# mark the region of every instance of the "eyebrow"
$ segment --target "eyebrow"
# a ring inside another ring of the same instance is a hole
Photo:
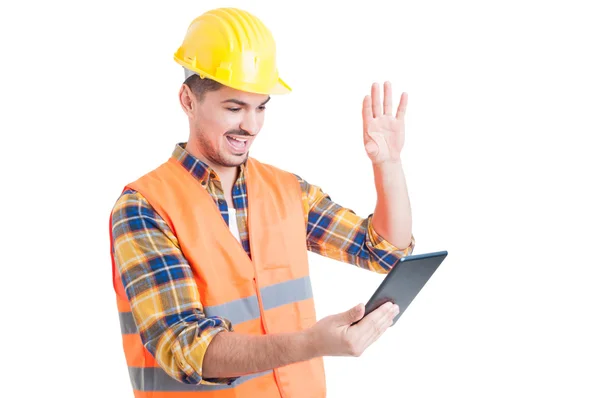
[[[233,99],[228,99],[221,102],[224,103],[228,103],[228,102],[236,104],[242,106],[246,106],[250,105],[246,103],[246,102],[235,99],[231,98]],[[272,97],[268,97],[260,106],[264,106],[271,98]]]

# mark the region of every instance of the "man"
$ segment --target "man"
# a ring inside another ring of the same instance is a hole
[[[176,145],[171,158],[124,189],[111,212],[111,252],[113,260],[113,280],[120,317],[124,349],[135,397],[225,396],[230,397],[325,397],[324,356],[358,356],[382,334],[399,311],[388,302],[364,318],[364,305],[316,321],[309,276],[307,250],[382,274],[388,272],[401,258],[413,252],[414,240],[411,230],[411,213],[400,155],[404,142],[404,117],[408,97],[403,93],[396,115],[392,114],[391,85],[385,82],[382,110],[379,85],[375,84],[363,104],[363,130],[365,150],[372,161],[378,199],[374,213],[365,219],[333,202],[321,189],[295,175],[262,163],[249,156],[249,149],[262,126],[270,94],[290,92],[289,87],[279,78],[275,62],[275,45],[270,33],[257,17],[238,9],[214,9],[193,21],[174,59],[184,67],[186,79],[179,92],[180,104],[189,121],[189,142]]]

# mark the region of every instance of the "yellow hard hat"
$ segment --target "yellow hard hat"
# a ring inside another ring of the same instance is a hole
[[[230,87],[244,91],[263,94],[283,94],[291,92],[291,88],[279,78],[278,70],[276,64],[276,48],[274,39],[271,33],[259,19],[246,11],[234,8],[219,8],[207,12],[198,17],[190,24],[182,44],[174,55],[175,61],[186,69],[186,77],[191,74],[197,74],[202,78],[209,78]]]

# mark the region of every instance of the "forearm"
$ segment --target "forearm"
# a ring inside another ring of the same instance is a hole
[[[395,163],[384,163],[377,165],[373,165],[375,183],[377,195],[377,202],[373,217],[373,227],[381,236],[394,245],[399,248],[405,248],[411,243],[412,229],[412,217],[410,204],[404,172],[401,162]]]
[[[203,377],[208,378],[235,377],[264,371],[307,360],[319,355],[311,343],[307,330],[294,333],[276,334],[256,336],[231,332],[223,332],[216,335],[209,346],[204,358],[203,369]]]

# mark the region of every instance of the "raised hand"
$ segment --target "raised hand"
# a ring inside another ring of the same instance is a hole
[[[391,82],[385,81],[384,86],[383,109],[380,100],[380,91],[378,83],[373,83],[371,90],[371,95],[364,96],[363,105],[363,136],[366,153],[374,164],[379,164],[387,162],[395,163],[400,161],[400,154],[404,145],[405,137],[405,125],[404,120],[408,98],[407,93],[403,92],[401,96],[399,105],[395,117],[392,113],[392,91]]]

